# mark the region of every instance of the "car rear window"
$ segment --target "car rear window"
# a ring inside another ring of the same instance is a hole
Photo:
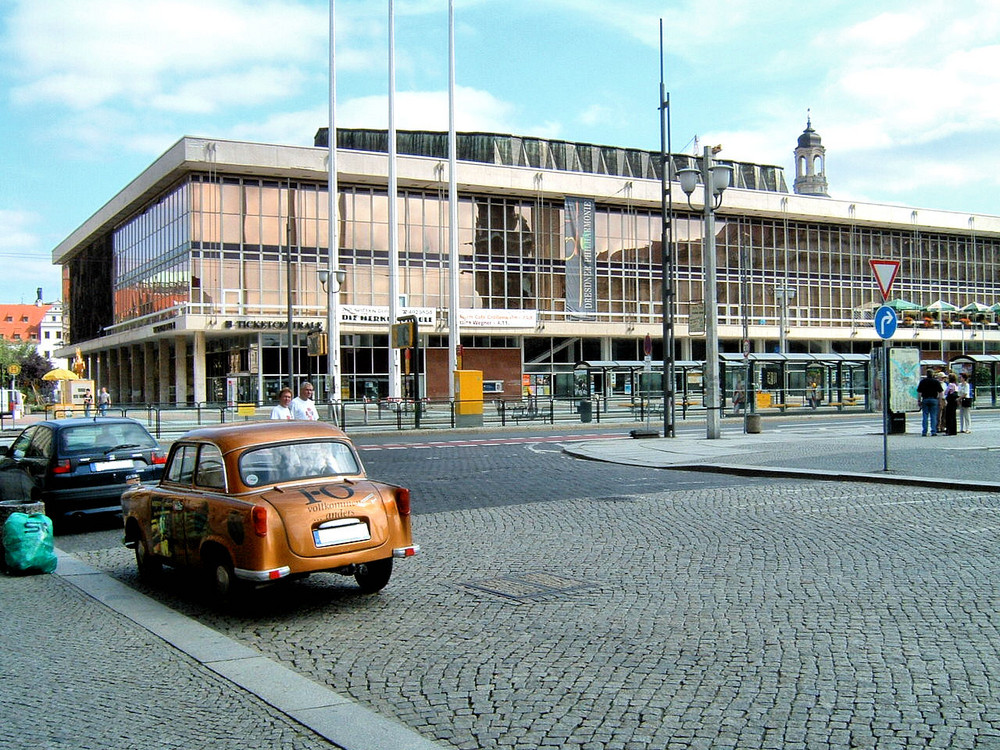
[[[101,423],[97,423],[68,427],[59,431],[59,454],[64,456],[83,455],[99,453],[103,454],[112,449],[126,450],[130,448],[140,448],[145,449],[157,447],[157,443],[141,425],[128,423]]]
[[[354,451],[347,444],[337,441],[312,441],[307,442],[273,445],[248,451],[241,456],[239,463],[241,478],[245,485],[252,486],[288,481],[344,475],[358,475],[361,470]]]

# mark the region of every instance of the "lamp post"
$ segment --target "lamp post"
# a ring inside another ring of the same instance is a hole
[[[705,322],[706,336],[706,357],[704,375],[704,394],[707,417],[707,440],[720,438],[721,414],[719,380],[719,362],[715,212],[721,205],[723,192],[731,184],[732,166],[715,163],[713,157],[722,147],[704,147],[700,169],[689,168],[678,170],[679,181],[691,207],[691,197],[700,175],[704,191],[703,203],[704,231],[703,249]]]
[[[339,307],[337,303],[337,296],[346,280],[346,269],[336,269],[331,276],[330,269],[321,269],[317,271],[319,280],[327,294],[327,322],[326,326],[327,334],[327,400],[336,421],[333,405],[340,400],[341,386],[341,356],[339,316]]]
[[[795,295],[795,289],[785,286],[779,286],[774,289],[774,295],[779,307],[779,354],[785,354],[787,349],[787,305],[789,300],[794,299]]]

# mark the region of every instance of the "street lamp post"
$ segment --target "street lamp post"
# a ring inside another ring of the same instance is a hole
[[[721,206],[723,192],[731,184],[732,166],[715,163],[713,157],[722,147],[704,147],[700,170],[692,168],[678,170],[678,179],[691,207],[691,197],[700,175],[704,191],[703,205],[704,227],[703,255],[704,271],[704,294],[706,341],[706,355],[703,386],[707,418],[707,440],[720,438],[721,418],[719,379],[719,361],[715,211]]]
[[[346,269],[336,269],[331,276],[330,269],[321,269],[317,271],[319,280],[327,294],[327,400],[332,412],[335,416],[334,405],[340,400],[341,386],[341,379],[339,309],[337,302],[337,296],[346,280]]]

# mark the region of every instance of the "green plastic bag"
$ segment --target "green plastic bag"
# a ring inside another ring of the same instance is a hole
[[[8,570],[14,573],[52,573],[57,567],[57,557],[54,551],[53,525],[51,519],[43,514],[28,514],[17,512],[10,515],[4,524],[2,537],[5,562]]]

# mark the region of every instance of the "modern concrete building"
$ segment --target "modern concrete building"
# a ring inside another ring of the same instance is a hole
[[[62,356],[81,348],[91,377],[110,388],[115,403],[268,402],[281,386],[311,378],[322,388],[327,359],[309,355],[308,336],[325,328],[327,296],[316,272],[327,267],[327,148],[324,128],[312,148],[183,137],[54,249],[53,261],[65,267],[69,340]],[[653,341],[653,360],[661,359],[662,301],[660,154],[655,152],[487,133],[459,134],[457,181],[462,368],[482,370],[490,393],[518,397],[530,385],[535,393],[556,395],[572,387],[575,364],[587,360],[641,360],[647,333]],[[866,353],[877,340],[870,313],[882,301],[868,260],[885,258],[901,262],[892,296],[924,307],[939,300],[957,307],[981,305],[964,319],[942,312],[905,318],[896,344],[918,346],[927,359],[999,349],[994,313],[984,309],[1000,301],[1000,217],[831,199],[826,195],[825,152],[810,122],[796,148],[796,193],[789,193],[781,167],[731,161],[735,178],[717,213],[718,329],[721,350],[738,353],[747,341],[754,352]],[[418,318],[426,359],[424,396],[448,396],[448,170],[446,133],[404,132],[398,138],[398,228],[388,225],[386,131],[338,131],[338,245],[346,280],[339,293],[344,398],[387,393],[389,350],[389,234],[398,232],[400,309]],[[689,315],[704,298],[701,206],[674,189],[673,215],[676,360],[704,359],[704,337],[689,333]],[[611,372],[606,390],[626,389],[627,376]],[[671,170],[693,165],[693,157],[673,155]]]

